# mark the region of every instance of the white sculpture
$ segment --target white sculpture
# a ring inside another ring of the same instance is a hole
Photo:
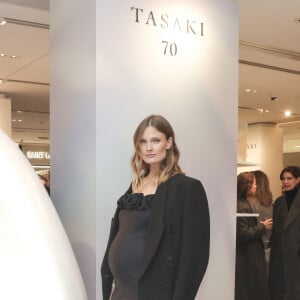
[[[7,300],[86,300],[87,296],[81,275],[73,252],[65,231],[49,196],[29,162],[15,144],[0,129],[0,281],[1,285],[0,292],[0,299]]]

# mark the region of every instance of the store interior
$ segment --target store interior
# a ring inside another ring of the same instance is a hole
[[[282,165],[292,164],[300,160],[300,42],[299,38],[300,30],[299,1],[295,0],[289,1],[265,1],[255,0],[249,1],[237,0],[240,14],[239,39],[239,127],[246,137],[238,141],[244,144],[238,146],[238,166],[260,168],[260,164],[249,159],[247,152],[254,144],[247,143],[247,134],[252,127],[260,124],[282,128]],[[0,51],[0,97],[11,100],[11,138],[18,143],[38,173],[42,173],[47,176],[50,165],[50,54],[50,27],[49,0],[29,1],[5,0],[0,2],[0,11],[6,13],[1,15],[0,38],[1,42]],[[220,103],[225,106],[227,99],[220,99]],[[24,15],[23,9],[27,9]]]

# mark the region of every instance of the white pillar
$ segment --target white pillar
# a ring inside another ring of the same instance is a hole
[[[95,102],[95,67],[96,63],[95,46],[95,0],[64,1],[56,0],[50,0],[50,6],[51,22],[50,26],[51,48],[50,106],[51,164],[51,197],[61,218],[70,240],[79,264],[86,288],[89,300],[96,300],[96,272],[99,272],[99,266],[96,262],[96,252],[95,209],[97,198],[95,188],[96,167]]]
[[[11,99],[5,98],[6,97],[2,94],[0,94],[0,127],[10,138],[11,134]]]
[[[234,0],[180,0],[175,2],[156,0],[142,0],[134,4],[130,1],[103,1],[89,0],[69,1],[51,0],[51,123],[51,195],[66,228],[78,259],[87,288],[90,300],[101,300],[100,266],[107,240],[112,215],[119,197],[128,187],[131,179],[130,160],[133,151],[132,136],[137,124],[149,114],[163,114],[174,127],[181,154],[181,165],[186,173],[201,180],[206,190],[210,207],[211,227],[211,248],[209,265],[197,299],[234,299],[236,189],[238,57],[238,11]],[[168,14],[168,24],[164,20]],[[217,290],[214,282],[218,282]]]

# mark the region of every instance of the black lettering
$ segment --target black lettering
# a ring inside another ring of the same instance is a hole
[[[168,15],[166,14],[162,14],[161,17],[161,19],[163,23],[161,24],[161,28],[168,28]]]
[[[142,22],[142,23],[147,25],[158,26],[163,29],[169,28],[174,31],[179,31],[183,33],[198,35],[204,36],[204,23],[197,22],[196,20],[185,19],[181,19],[177,17],[172,19],[168,14],[164,13],[159,16],[156,16],[153,11],[150,11],[147,16],[147,19],[143,18],[142,15],[144,11],[143,9],[135,7],[131,7],[130,11],[134,13],[134,22],[138,23]],[[174,45],[172,49],[173,52],[176,56],[175,52],[177,51],[177,45]],[[157,17],[158,23],[156,21],[155,17]]]
[[[156,24],[153,13],[151,10],[148,16],[148,18],[146,24],[149,25],[149,20],[152,20],[153,24],[153,26],[156,26]]]
[[[135,8],[136,7],[131,7],[131,11],[134,10],[135,10],[135,22],[137,22],[138,24],[139,20],[139,12],[140,10],[143,14],[143,9]]]
[[[175,28],[177,27],[179,31],[182,31],[179,20],[177,19],[179,18],[176,18],[174,23],[173,30],[177,29]]]
[[[198,33],[196,32],[194,27],[192,26],[198,22],[195,21],[189,22],[191,21],[187,20],[187,33],[191,33],[196,34]]]

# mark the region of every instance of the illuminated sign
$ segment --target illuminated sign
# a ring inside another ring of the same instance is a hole
[[[31,163],[32,165],[39,166],[43,166],[50,165],[50,149],[49,145],[33,145],[23,144],[21,148],[21,149],[25,156]]]
[[[41,151],[27,151],[26,154],[27,158],[30,159],[45,159],[50,160],[50,154],[49,152]]]

